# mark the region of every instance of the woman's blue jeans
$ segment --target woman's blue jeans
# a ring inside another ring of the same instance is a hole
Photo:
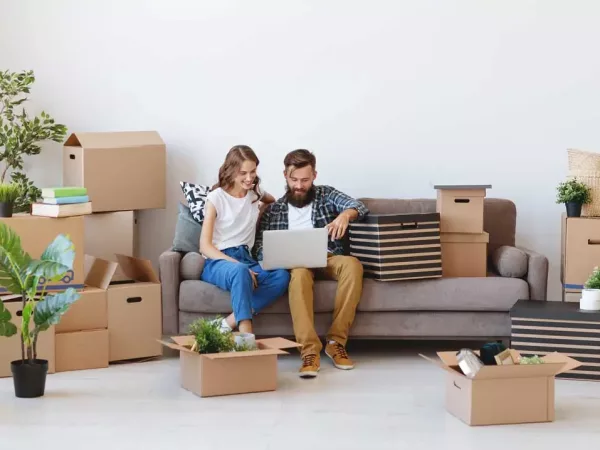
[[[234,316],[237,323],[244,320],[251,320],[253,315],[258,313],[285,293],[289,285],[290,275],[287,270],[263,270],[259,264],[251,257],[247,246],[240,246],[226,249],[221,251],[240,262],[236,263],[220,259],[207,259],[200,279],[230,292]],[[254,289],[250,270],[257,272],[256,278],[259,286]]]

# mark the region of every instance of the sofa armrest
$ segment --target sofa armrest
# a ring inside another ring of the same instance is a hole
[[[179,324],[179,292],[181,280],[180,277],[180,264],[182,257],[180,253],[169,250],[162,253],[159,258],[159,275],[161,283],[162,307],[162,329],[164,335],[176,335],[180,332],[178,330]]]
[[[528,265],[527,272],[524,278],[529,283],[530,299],[535,300],[547,300],[547,288],[549,264],[547,257],[543,255],[521,247],[517,247],[528,255]]]

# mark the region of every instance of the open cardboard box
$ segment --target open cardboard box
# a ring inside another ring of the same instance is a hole
[[[200,354],[190,349],[194,341],[193,336],[174,336],[170,338],[175,342],[158,341],[165,346],[180,351],[180,360],[181,382],[183,388],[203,397],[259,392],[274,391],[277,387],[277,355],[289,354],[284,349],[301,347],[298,343],[282,338],[256,339],[258,350],[209,354]]]
[[[519,365],[483,366],[472,379],[465,376],[458,366],[457,352],[437,352],[441,361],[436,361],[423,355],[419,355],[447,372],[446,383],[446,410],[469,425],[490,425],[547,422],[554,421],[555,412],[554,399],[554,376],[580,366],[579,362],[565,355],[554,352],[543,357],[544,364],[532,365]],[[521,356],[518,352],[511,349],[511,353],[515,362]]]

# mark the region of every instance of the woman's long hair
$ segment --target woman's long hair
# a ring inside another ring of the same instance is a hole
[[[249,146],[243,145],[236,145],[229,150],[223,164],[219,169],[218,182],[213,186],[213,190],[219,187],[226,190],[232,187],[244,161],[252,161],[258,166],[260,162],[254,151]],[[256,202],[261,196],[259,189],[260,179],[257,174],[255,178],[252,190],[257,196]]]

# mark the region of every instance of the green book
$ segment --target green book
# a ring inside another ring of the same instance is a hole
[[[42,188],[42,197],[47,198],[57,198],[66,197],[83,196],[87,195],[87,189],[84,187],[56,187],[52,188]]]

